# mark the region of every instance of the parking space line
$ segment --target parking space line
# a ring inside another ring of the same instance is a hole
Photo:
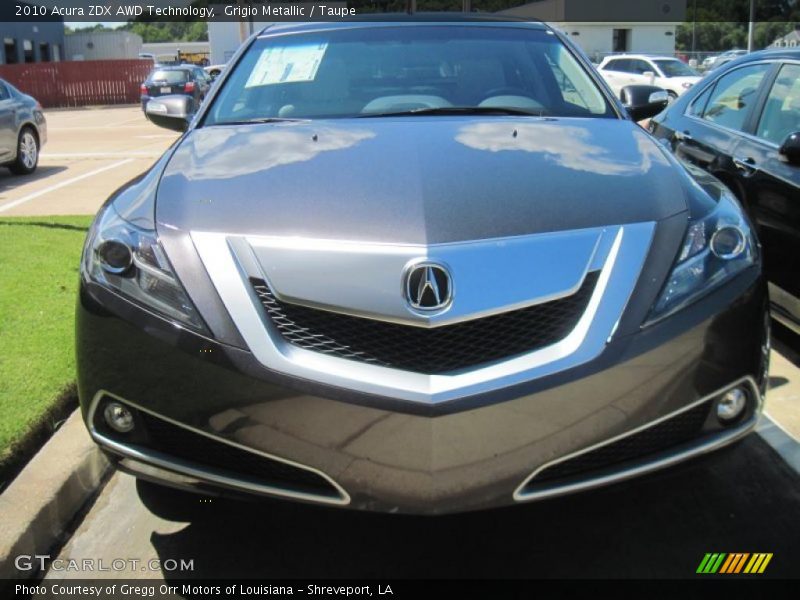
[[[164,151],[109,151],[111,152],[57,153],[49,153],[43,152],[41,155],[42,158],[106,158],[129,157],[139,157],[147,158],[160,157]]]
[[[128,158],[83,174],[58,183],[23,197],[0,206],[0,213],[1,213],[57,190],[77,182],[110,170],[115,169],[129,163],[133,162],[135,158]]]

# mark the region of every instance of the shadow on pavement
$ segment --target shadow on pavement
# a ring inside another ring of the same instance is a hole
[[[20,186],[36,182],[66,170],[67,166],[39,166],[33,174],[27,175],[16,175],[11,173],[8,169],[0,168],[0,193],[11,191]]]
[[[498,510],[439,517],[417,517],[366,513],[273,501],[208,500],[139,481],[138,494],[148,509],[165,519],[191,522],[183,530],[170,534],[152,533],[151,540],[160,560],[194,558],[195,570],[190,577],[285,578],[394,578],[637,577],[695,577],[695,570],[706,552],[770,552],[775,554],[764,576],[799,577],[800,548],[800,479],[758,435],[751,435],[736,446],[655,475],[592,492]]]

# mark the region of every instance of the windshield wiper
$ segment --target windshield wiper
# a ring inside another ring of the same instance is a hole
[[[454,106],[450,107],[441,107],[419,108],[400,111],[361,114],[358,118],[369,118],[403,116],[453,115],[501,115],[524,116],[543,116],[547,113],[544,109],[538,110],[530,110],[507,107],[501,107],[479,106],[467,107]]]
[[[257,118],[236,120],[213,122],[215,123],[209,123],[208,126],[244,125],[251,124],[277,123],[286,122],[306,122],[310,120],[308,119],[272,117],[265,117],[261,118]]]

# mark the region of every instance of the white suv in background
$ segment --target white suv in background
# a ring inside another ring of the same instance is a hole
[[[658,86],[666,90],[672,101],[701,79],[700,75],[687,65],[678,59],[673,57],[627,54],[608,56],[602,61],[598,68],[601,74],[618,96],[624,86],[635,84],[646,84]]]

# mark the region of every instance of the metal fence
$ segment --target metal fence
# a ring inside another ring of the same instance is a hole
[[[133,59],[129,60],[81,61],[0,65],[0,76],[23,92],[36,98],[45,108],[116,104],[127,104],[140,102],[139,87],[153,66],[150,60]]]

